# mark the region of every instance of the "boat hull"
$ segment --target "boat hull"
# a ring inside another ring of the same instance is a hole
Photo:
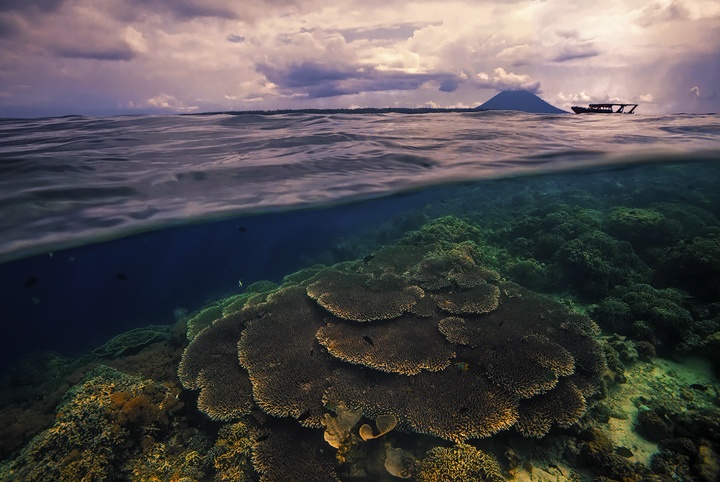
[[[577,114],[586,113],[617,114],[632,114],[637,106],[637,104],[590,104],[590,107],[571,106],[571,110]],[[625,107],[630,107],[630,111],[625,111]],[[612,109],[615,106],[620,106],[617,110]]]

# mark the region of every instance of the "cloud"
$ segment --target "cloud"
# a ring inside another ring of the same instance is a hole
[[[54,49],[55,54],[65,58],[89,59],[107,61],[131,61],[135,56],[135,52],[129,46],[113,48],[100,49],[96,49],[91,46],[83,47],[74,46],[72,47],[61,47]]]
[[[538,57],[538,50],[535,46],[525,43],[526,44],[515,45],[511,47],[507,47],[497,54],[496,58],[500,60],[509,62],[512,66],[521,66],[534,62]]]
[[[459,81],[455,78],[448,78],[443,80],[442,81],[439,88],[440,92],[453,92],[457,90],[459,86]]]
[[[300,91],[306,94],[310,98],[320,98],[356,94],[367,92],[401,90],[399,91],[414,90],[429,82],[440,81],[445,88],[457,87],[451,78],[444,78],[448,74],[416,74],[397,71],[383,71],[372,68],[364,68],[348,65],[336,65],[331,67],[320,63],[306,62],[305,63],[278,68],[265,64],[258,65],[257,70],[287,94]],[[448,92],[453,90],[444,90]]]
[[[482,72],[476,75],[475,84],[480,88],[485,88],[494,89],[499,91],[510,90],[525,90],[536,94],[540,92],[541,81],[535,81],[528,75],[522,75],[506,72],[503,68],[499,67],[494,70],[494,74],[492,78],[487,74]]]
[[[640,11],[635,23],[641,26],[646,27],[661,23],[684,20],[688,18],[690,13],[681,2],[676,1],[668,2],[663,2],[657,1],[652,3]]]
[[[567,109],[572,105],[585,104],[589,103],[593,101],[592,97],[584,92],[575,93],[567,94],[567,95],[561,92],[556,95],[556,100],[555,104],[563,107]]]
[[[359,28],[350,28],[337,30],[345,39],[348,43],[360,40],[368,40],[377,43],[377,42],[397,40],[406,40],[412,37],[416,31],[420,30],[429,26],[437,26],[442,25],[442,22],[428,22],[424,23],[410,22],[406,22],[383,26],[379,26]]]
[[[365,106],[478,105],[490,90],[524,89],[550,97],[559,95],[635,99],[651,95],[657,111],[696,108],[706,111],[719,102],[709,97],[719,84],[717,52],[720,5],[712,0],[651,0],[645,3],[617,1],[606,4],[545,0],[541,2],[398,0],[389,9],[383,0],[260,0],[251,3],[225,0],[39,0],[0,0],[0,109],[26,106],[28,112],[104,113],[121,104],[130,112],[159,110],[184,112],[194,106],[209,110]],[[702,99],[689,91],[695,85],[703,95]]]
[[[177,99],[174,96],[163,93],[146,100],[146,105],[156,109],[165,110],[176,112],[191,112],[199,110],[197,106],[187,106],[184,102]]]
[[[552,57],[552,61],[557,62],[566,62],[572,60],[598,56],[601,52],[590,42],[584,42],[580,43],[574,43],[562,46],[556,54]]]
[[[0,12],[5,11],[38,12],[51,12],[57,10],[64,1],[65,0],[3,0],[0,4]]]

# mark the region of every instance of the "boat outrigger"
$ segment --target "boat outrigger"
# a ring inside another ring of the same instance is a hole
[[[634,111],[638,104],[590,104],[589,107],[584,107],[572,106],[571,108],[576,114],[587,113],[623,113],[630,114],[634,113]],[[614,106],[619,106],[619,109],[613,110]],[[633,106],[627,111],[625,111],[625,108],[631,106]]]

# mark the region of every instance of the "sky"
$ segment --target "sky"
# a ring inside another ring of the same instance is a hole
[[[169,113],[318,108],[399,107],[476,107],[503,90],[526,89],[561,109],[593,102],[632,102],[641,104],[637,113],[720,112],[720,0],[602,0],[475,1],[349,0],[67,0],[0,0],[0,117]]]

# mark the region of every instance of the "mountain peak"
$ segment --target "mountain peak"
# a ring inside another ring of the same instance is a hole
[[[531,113],[547,113],[551,114],[562,113],[567,113],[567,112],[557,108],[546,102],[536,95],[524,90],[509,90],[501,92],[480,106],[475,109],[480,110],[510,110]]]

